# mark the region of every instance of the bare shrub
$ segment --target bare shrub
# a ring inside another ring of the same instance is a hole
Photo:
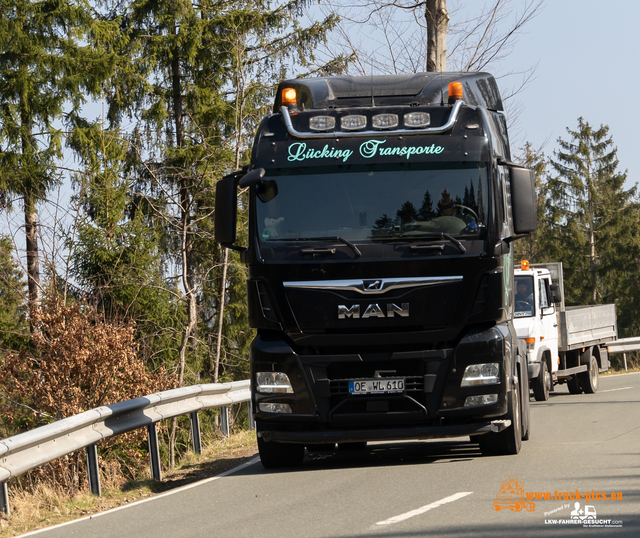
[[[163,368],[150,373],[143,362],[137,358],[138,345],[135,340],[134,323],[117,325],[103,321],[95,309],[75,302],[64,306],[54,298],[44,303],[42,309],[31,315],[33,350],[8,355],[0,368],[0,385],[3,397],[0,402],[3,436],[12,435],[101,406],[158,392],[172,387],[176,380]],[[116,462],[122,476],[132,477],[137,474],[147,454],[145,430],[137,430],[99,443],[99,458],[104,462]],[[44,478],[50,479],[70,493],[78,491],[86,482],[84,451],[78,451],[31,472],[21,480],[23,486],[32,487]],[[113,464],[107,466],[112,480],[115,480]]]

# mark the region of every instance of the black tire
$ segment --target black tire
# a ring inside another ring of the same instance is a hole
[[[582,388],[581,386],[579,376],[575,375],[568,380],[567,385],[568,389],[571,394],[581,394],[582,392]]]
[[[367,445],[367,441],[361,442],[338,443],[338,449],[341,451],[357,451],[364,450]]]
[[[590,362],[588,371],[580,374],[579,376],[580,380],[580,384],[586,394],[593,394],[598,390],[599,382],[599,369],[597,359],[592,355],[590,359]]]
[[[549,393],[551,381],[551,377],[548,371],[547,365],[544,359],[541,363],[539,374],[533,381],[533,388],[534,396],[536,401],[547,401],[549,398]]]
[[[522,441],[522,430],[519,387],[515,387],[508,395],[508,411],[504,418],[511,420],[511,425],[503,431],[496,433],[490,433],[478,436],[478,441],[483,455],[514,455],[519,453]]]
[[[296,467],[302,464],[304,457],[304,446],[299,444],[282,443],[274,442],[266,442],[259,436],[257,442],[262,465],[267,469],[272,469],[288,467]]]

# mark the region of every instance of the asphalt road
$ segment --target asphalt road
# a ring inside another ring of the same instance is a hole
[[[599,392],[593,395],[570,395],[565,387],[558,387],[547,403],[531,402],[532,434],[517,456],[482,457],[477,445],[464,438],[442,441],[372,444],[363,452],[308,455],[300,469],[269,472],[256,460],[221,477],[79,521],[31,534],[47,538],[88,537],[105,538],[129,536],[138,538],[193,537],[324,537],[347,538],[378,536],[404,538],[428,536],[448,537],[479,536],[503,537],[592,536],[640,536],[640,374],[602,377]],[[574,498],[539,500],[519,511],[493,509],[502,482],[515,475],[527,492],[573,493]],[[571,512],[578,509],[583,517],[595,513],[595,519],[571,525]],[[596,493],[610,495],[619,492],[622,499],[595,499]],[[593,500],[575,499],[575,493],[591,494]]]

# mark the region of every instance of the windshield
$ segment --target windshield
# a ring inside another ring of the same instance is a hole
[[[515,317],[527,317],[534,316],[534,312],[533,279],[531,276],[515,276],[515,283],[516,290],[515,301]]]
[[[488,196],[486,167],[479,163],[457,163],[437,163],[437,167],[411,164],[386,168],[379,165],[325,167],[287,175],[268,175],[257,187],[256,211],[258,232],[262,242],[309,241],[314,239],[339,238],[355,243],[404,241],[439,236],[443,233],[458,239],[483,239],[485,232]]]

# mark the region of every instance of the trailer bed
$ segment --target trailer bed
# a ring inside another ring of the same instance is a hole
[[[565,312],[558,312],[559,330],[559,351],[568,351],[583,347],[603,344],[617,339],[617,328],[615,304],[593,305],[566,307]]]

